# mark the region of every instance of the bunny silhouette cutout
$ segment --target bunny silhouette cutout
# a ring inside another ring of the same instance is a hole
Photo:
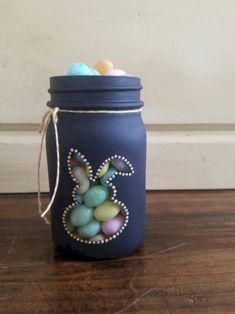
[[[130,162],[125,157],[118,155],[111,156],[110,158],[104,160],[94,176],[92,168],[86,157],[76,149],[71,148],[69,152],[67,161],[69,173],[76,184],[72,192],[73,203],[65,208],[62,217],[63,224],[67,234],[79,242],[90,244],[99,244],[106,243],[114,239],[121,234],[127,225],[129,220],[129,212],[125,204],[116,198],[117,194],[117,190],[113,182],[116,176],[130,176],[134,173],[134,169]]]

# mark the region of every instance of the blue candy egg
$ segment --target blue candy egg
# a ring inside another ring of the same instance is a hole
[[[75,193],[74,196],[76,199],[78,203],[78,204],[82,204],[83,200],[83,196],[81,194]]]
[[[79,235],[84,238],[90,238],[94,236],[100,232],[101,228],[101,224],[95,219],[94,219],[87,224],[79,227],[78,230]]]
[[[93,218],[93,209],[84,205],[76,205],[72,210],[70,218],[70,222],[72,226],[77,226],[77,227],[85,225],[89,223]]]
[[[116,171],[116,169],[112,167],[110,168],[109,168],[107,172],[100,178],[100,181],[103,186],[108,186],[108,183],[107,185],[106,181],[115,175]]]
[[[81,155],[81,154],[79,151],[78,153],[74,153],[76,154],[74,155],[76,160],[81,161],[82,160]]]
[[[86,65],[82,63],[75,63],[73,64],[69,67],[69,68],[67,72],[67,75],[73,76],[88,75],[94,75],[93,71]]]

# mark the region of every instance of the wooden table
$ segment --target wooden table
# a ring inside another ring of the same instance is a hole
[[[38,218],[35,195],[0,195],[0,313],[109,313],[174,313],[214,313],[235,313],[235,191],[196,192],[149,192],[147,210],[148,217],[145,240],[141,248],[131,256],[117,260],[94,262],[84,262],[67,260],[54,251],[49,228]]]

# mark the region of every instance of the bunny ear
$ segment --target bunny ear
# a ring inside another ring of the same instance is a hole
[[[96,174],[96,177],[100,178],[100,182],[104,185],[108,186],[111,180],[112,180],[118,175],[127,176],[131,176],[134,172],[133,166],[131,164],[126,158],[118,155],[115,155],[110,158],[106,159],[102,164],[98,170]]]
[[[113,167],[117,170],[119,175],[132,175],[134,172],[133,166],[131,164],[125,157],[121,156],[118,156],[116,155],[111,157],[111,161],[110,161]]]
[[[74,181],[78,183],[77,190],[78,194],[84,194],[89,188],[90,184],[90,180],[92,180],[92,169],[89,163],[85,157],[84,155],[83,155],[76,149],[71,148],[69,153],[67,163],[68,161],[68,169],[71,176]]]

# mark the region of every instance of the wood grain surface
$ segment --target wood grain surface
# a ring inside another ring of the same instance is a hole
[[[194,313],[211,313],[216,314],[235,313],[235,191],[165,192],[149,192],[147,199],[147,219],[145,240],[141,248],[131,256],[117,260],[94,262],[87,262],[68,260],[54,251],[49,228],[37,216],[36,195],[0,195],[0,313],[106,313],[110,314],[129,313],[189,314]]]

